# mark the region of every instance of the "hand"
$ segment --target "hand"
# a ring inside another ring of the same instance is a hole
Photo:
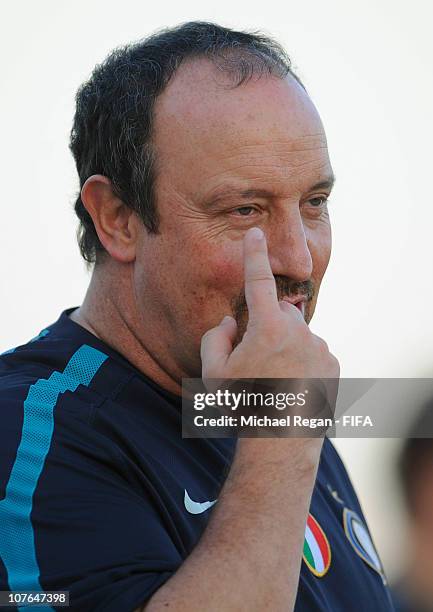
[[[278,301],[276,286],[268,256],[266,239],[261,229],[253,228],[246,233],[244,240],[244,261],[245,293],[249,316],[247,330],[238,346],[233,351],[233,343],[236,337],[237,325],[233,317],[225,317],[217,327],[211,329],[204,334],[201,344],[202,372],[203,379],[274,378],[330,378],[334,379],[339,377],[339,365],[337,359],[331,354],[325,341],[311,332],[300,311],[293,305],[285,301]]]

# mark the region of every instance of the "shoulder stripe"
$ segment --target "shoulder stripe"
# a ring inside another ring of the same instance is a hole
[[[79,385],[88,386],[97,372],[108,356],[100,351],[87,345],[82,345],[73,355],[62,372],[54,371],[48,379],[40,379],[30,387],[24,406],[24,413],[22,433],[16,456],[6,488],[6,495],[0,502],[0,555],[6,568],[10,590],[42,591],[39,579],[39,568],[37,563],[31,514],[34,494],[52,439],[54,427],[54,410],[60,394],[69,391],[75,392]],[[49,611],[54,610],[49,606],[42,606],[37,609]],[[19,611],[23,612],[28,607],[20,607]]]

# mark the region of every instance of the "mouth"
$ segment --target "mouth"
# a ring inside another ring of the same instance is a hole
[[[301,313],[304,318],[305,312],[305,306],[306,302],[305,301],[301,301],[295,304],[295,305]]]

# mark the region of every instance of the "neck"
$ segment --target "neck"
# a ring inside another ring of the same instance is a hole
[[[93,271],[91,281],[82,305],[70,315],[70,318],[121,354],[136,368],[163,388],[177,395],[181,395],[181,379],[183,374],[176,364],[171,363],[160,334],[151,321],[144,320],[134,300],[129,297],[134,295],[132,280],[133,270],[132,265],[122,264],[122,273],[115,269],[120,264],[109,262],[96,265]],[[125,275],[125,265],[129,268]]]

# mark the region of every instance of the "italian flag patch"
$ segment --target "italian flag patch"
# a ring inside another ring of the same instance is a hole
[[[309,513],[306,526],[303,553],[303,559],[306,564],[314,575],[318,577],[323,577],[329,569],[331,561],[331,551],[328,539],[316,519]]]

